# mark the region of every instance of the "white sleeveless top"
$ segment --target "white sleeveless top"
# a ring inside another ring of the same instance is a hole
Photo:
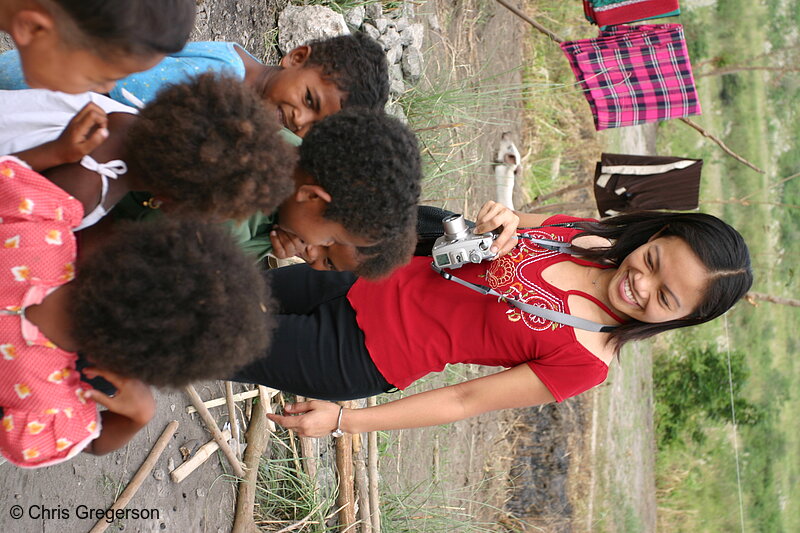
[[[15,90],[14,91],[0,90],[0,156],[15,153],[35,147],[57,139],[72,118],[90,101],[95,103],[107,113],[118,112],[137,114],[137,110],[96,93],[70,94],[39,89]],[[125,163],[120,160],[99,163],[89,156],[85,156],[79,164],[99,174],[102,182],[100,202],[94,209],[86,213],[82,222],[75,230],[79,230],[94,224],[107,214],[104,204],[108,189],[108,178],[114,179],[128,171]]]

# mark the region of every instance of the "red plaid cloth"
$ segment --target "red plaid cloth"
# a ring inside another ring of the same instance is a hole
[[[583,0],[584,11],[588,19],[600,26],[614,25],[649,19],[677,15],[680,11],[679,0],[621,0],[617,2],[603,5],[598,5],[591,0]]]
[[[582,88],[592,110],[597,130],[633,125],[700,114],[701,110],[695,86],[682,28],[679,24],[619,26],[600,32],[599,38],[565,42],[561,44],[579,84]]]

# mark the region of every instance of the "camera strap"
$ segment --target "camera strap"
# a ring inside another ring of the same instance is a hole
[[[464,280],[437,266],[433,261],[430,265],[434,271],[441,275],[444,279],[453,281],[463,286],[483,294],[498,297],[498,299],[525,312],[541,318],[575,328],[595,332],[609,332],[615,329],[616,327],[595,322],[568,314],[521,302],[507,297],[489,287]],[[547,241],[550,243],[558,243],[558,241]],[[569,243],[559,243],[565,244],[569,247]]]

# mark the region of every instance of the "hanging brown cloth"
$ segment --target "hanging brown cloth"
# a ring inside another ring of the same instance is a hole
[[[594,192],[598,210],[603,217],[631,211],[660,209],[671,210],[690,210],[698,208],[702,160],[663,156],[646,156],[603,153],[596,167],[594,178]]]

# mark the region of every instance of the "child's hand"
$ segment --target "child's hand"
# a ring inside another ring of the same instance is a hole
[[[306,245],[299,237],[282,229],[275,225],[270,233],[270,239],[273,247],[272,254],[279,259],[287,259],[294,256],[297,256],[305,259],[304,255],[306,250]]]
[[[106,113],[95,103],[89,102],[72,118],[60,136],[53,142],[57,157],[61,160],[62,164],[78,162],[84,156],[90,153],[107,139],[109,134],[107,127],[108,122]]]
[[[82,373],[89,379],[100,376],[106,379],[117,389],[117,393],[111,397],[97,390],[90,390],[85,396],[92,399],[112,412],[125,417],[129,419],[139,426],[144,426],[155,414],[155,401],[149,386],[139,380],[120,376],[112,372],[95,368],[85,368]]]
[[[495,259],[504,255],[516,246],[518,240],[516,236],[516,231],[519,224],[519,217],[514,211],[499,203],[492,201],[488,201],[481,207],[476,218],[475,234],[486,233],[502,227],[501,233],[495,240],[490,249],[498,254]]]

